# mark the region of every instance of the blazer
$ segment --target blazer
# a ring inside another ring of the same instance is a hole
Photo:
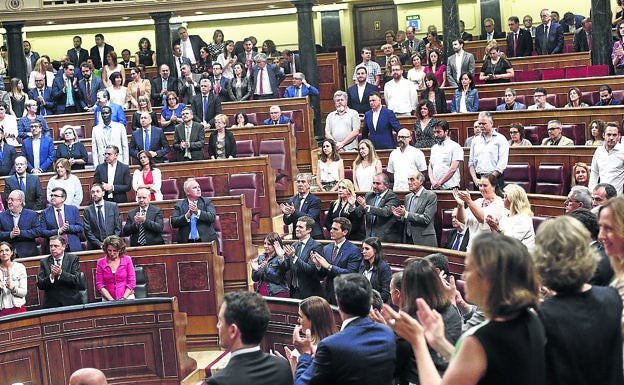
[[[334,289],[334,278],[340,275],[352,273],[357,273],[362,260],[362,255],[360,249],[348,240],[346,240],[339,249],[335,259],[331,258],[336,243],[332,242],[326,245],[323,249],[322,256],[332,265],[330,270],[321,268],[318,276],[326,278],[325,283],[325,299],[331,304],[336,305],[336,301]]]
[[[105,229],[100,229],[97,212],[95,204],[90,204],[84,208],[83,217],[83,223],[84,233],[91,246],[91,249],[101,249],[101,245],[103,241],[107,236],[114,235],[121,236],[122,232],[122,226],[121,217],[118,206],[116,203],[103,200],[103,211],[104,215]]]
[[[448,113],[447,107],[447,103],[445,93],[443,89],[439,88],[435,91],[435,102],[434,104],[436,109],[435,113],[437,114],[444,113]],[[425,90],[421,91],[420,100],[428,99],[429,95],[429,91],[425,89]]]
[[[200,59],[200,51],[201,47],[206,47],[209,45],[198,35],[189,35],[189,39],[193,50],[194,55],[196,60]],[[173,41],[173,42],[172,46],[178,44],[182,45],[181,44],[181,40],[182,39],[178,38]]]
[[[475,88],[467,90],[469,91],[466,94],[466,106],[468,112],[474,112],[478,111],[478,90]],[[459,112],[460,107],[460,103],[462,95],[462,92],[457,89],[454,92],[453,97],[451,103],[451,112],[455,113]]]
[[[99,69],[101,69],[103,65],[103,60],[105,60],[106,56],[109,52],[114,51],[114,47],[110,45],[105,43],[103,53],[103,57],[100,57],[99,50],[97,45],[95,45],[91,48],[89,52],[89,56],[91,57],[93,62],[94,68]]]
[[[104,132],[104,121],[94,127],[92,131],[92,156],[94,167],[105,163],[105,158],[104,156],[106,145],[116,145],[119,150],[118,160],[123,163],[129,164],[129,154],[127,134],[125,125],[121,123],[110,121],[111,133],[111,141],[107,143]]]
[[[77,53],[75,48],[70,48],[72,49],[67,50],[67,55],[72,63],[73,63],[75,67],[79,67],[82,62],[86,62],[87,58],[89,55],[89,51],[83,48],[80,48],[78,53]]]
[[[205,142],[205,131],[203,126],[199,123],[193,121],[189,138],[190,145],[189,147],[191,160],[204,160],[203,149]],[[173,147],[177,152],[176,161],[182,161],[189,160],[185,158],[185,149],[180,147],[181,142],[186,140],[185,127],[183,122],[175,127]]]
[[[465,51],[464,50],[462,58],[461,68],[457,68],[456,63],[456,54],[451,55],[447,60],[447,87],[457,87],[458,85],[457,80],[458,76],[465,72],[473,74],[475,73],[475,59],[473,54]]]
[[[116,166],[115,173],[113,180],[113,184],[112,199],[106,191],[103,199],[119,203],[123,203],[128,202],[127,193],[130,189],[132,185],[131,182],[131,177],[128,165],[118,161]],[[94,174],[93,183],[107,183],[108,179],[108,163],[104,163],[97,166]]]
[[[0,146],[2,153],[2,157],[0,160],[0,175],[7,176],[13,172],[14,161],[17,156],[17,152],[14,147],[5,142],[2,144]]]
[[[433,192],[423,188],[418,199],[413,192],[408,193],[405,198],[404,204],[407,212],[407,217],[401,218],[405,225],[405,230],[403,234],[403,243],[408,243],[410,233],[413,244],[435,247],[438,247],[436,232],[434,225],[437,208],[437,195]],[[413,199],[416,199],[413,212],[411,209]]]
[[[161,234],[162,234],[164,226],[163,214],[162,209],[154,205],[149,204],[146,213],[146,219],[143,223],[146,237],[146,245],[157,245],[164,244],[164,241]],[[127,219],[122,232],[123,236],[130,236],[130,246],[140,246],[138,242],[139,226],[133,220],[141,208],[137,207],[128,212]]]
[[[55,102],[55,110],[56,114],[64,114],[67,102],[67,90],[63,91],[65,86],[65,82],[64,75],[60,76],[56,76],[53,81],[52,92],[52,96]],[[79,105],[79,90],[77,84],[74,87],[73,78],[72,79],[72,93],[74,104],[77,108]]]
[[[523,104],[516,101],[515,101],[513,105],[512,111],[513,110],[523,110],[527,109],[527,106]],[[496,107],[496,111],[505,111],[506,109],[506,104],[504,103],[502,104],[501,104]]]
[[[113,102],[109,102],[108,105],[111,109],[112,116],[111,117],[111,121],[123,124],[125,127],[127,124],[127,120],[122,106]],[[94,126],[100,124],[101,111],[101,107],[97,104],[94,109]]]
[[[284,74],[289,75],[287,74],[292,74],[291,63],[290,61],[282,60],[281,62],[281,66],[283,69]],[[300,55],[298,54],[293,54],[293,58],[295,65],[295,71],[297,71],[301,72],[302,68],[301,66]]]
[[[315,295],[323,297],[323,290],[320,281],[320,276],[319,271],[311,259],[310,255],[312,251],[322,254],[323,246],[314,239],[310,237],[306,242],[299,255],[291,264],[291,291],[290,296],[293,298],[304,299],[310,296]],[[298,241],[292,244],[296,250],[301,241]],[[298,282],[298,287],[294,287],[294,282]]]
[[[224,155],[226,159],[230,157],[236,158],[237,154],[236,142],[233,132],[225,128],[224,149]],[[215,129],[211,134],[209,138],[208,145],[208,153],[209,157],[214,157],[215,159],[218,157],[217,152],[217,138],[218,134]]]
[[[551,22],[551,25],[548,31],[548,40],[546,48],[544,46],[545,25],[543,24],[537,27],[535,33],[535,50],[538,55],[549,54],[563,53],[564,43],[564,36],[563,29],[559,23]]]
[[[180,89],[179,96],[182,100],[184,104],[190,106],[191,103],[194,96],[200,94],[199,84],[200,78],[201,80],[201,75],[193,73],[191,75],[193,82],[192,84],[187,82],[186,79],[179,79],[180,83]]]
[[[366,210],[360,206],[356,207],[356,212],[361,216],[366,215],[366,236],[374,236],[379,238],[383,242],[400,242],[402,237],[402,229],[400,221],[392,214],[391,208],[400,206],[400,202],[397,196],[392,190],[388,189],[385,194],[379,202],[377,206],[373,205],[376,199],[376,194],[373,192],[368,192],[365,196],[367,208]]]
[[[267,63],[264,69],[267,71],[271,88],[273,94],[273,98],[279,98],[279,86],[285,78],[285,76],[279,69],[276,65]],[[259,68],[254,65],[252,69],[251,79],[252,89],[254,89],[254,94],[258,94],[260,91],[255,89],[256,81],[259,72]]]
[[[365,316],[354,319],[341,331],[322,340],[317,347],[314,359],[308,354],[302,354],[299,358],[296,368],[295,377],[295,385],[312,384],[335,385],[369,385],[392,384],[396,354],[396,345],[393,331],[387,326],[374,322],[369,318]]]
[[[219,81],[219,91],[217,95],[218,99],[222,102],[230,101],[228,93],[229,85],[229,79],[226,78],[222,76]],[[212,84],[212,88],[214,94],[215,91],[215,78],[211,76],[210,80]]]
[[[31,63],[31,68],[33,68],[34,70],[37,61],[40,57],[40,55],[38,52],[32,51],[31,50],[31,55],[29,59],[30,59]],[[26,60],[28,60],[27,58]]]
[[[45,87],[42,92],[42,96],[45,102],[41,103],[38,100],[39,92],[37,88],[30,89],[28,92],[28,95],[31,100],[37,100],[37,115],[45,116],[53,114],[55,106],[54,99],[52,93],[52,89],[49,87]]]
[[[250,82],[250,78],[245,76],[241,78],[240,85],[234,77],[229,83],[228,92],[229,100],[234,101],[248,100],[253,92],[252,87]]]
[[[286,273],[290,268],[290,257],[284,256],[282,262],[280,262],[276,254],[274,257],[269,260],[265,269],[252,270],[251,277],[254,282],[258,282],[256,290],[258,292],[263,282],[265,283],[269,296],[274,296],[281,293],[288,293],[289,289],[287,280]],[[268,258],[266,254],[261,254],[258,258],[258,265],[261,265]]]
[[[26,191],[24,191],[25,197],[24,207],[31,210],[41,210],[44,208],[43,203],[44,198],[42,186],[38,176],[26,173],[25,176],[25,185]],[[5,180],[4,200],[4,206],[7,207],[7,199],[10,193],[14,190],[20,190],[20,183],[17,175],[14,174]]]
[[[338,208],[338,210],[334,211],[336,204],[335,200],[331,202],[326,217],[325,228],[329,231],[333,223],[333,220],[338,217],[344,217],[350,220],[352,226],[351,230],[347,236],[347,240],[362,240],[365,238],[363,228],[363,216],[358,216],[355,210],[349,212],[348,203],[344,206]],[[356,202],[355,205],[357,207],[360,205]]]
[[[574,32],[573,43],[573,52],[583,52],[590,51],[589,43],[588,41],[587,34],[584,28],[579,28]]]
[[[307,87],[303,85],[301,87],[301,97],[304,97],[310,94],[315,95],[319,95],[319,92],[317,88],[311,85]],[[297,90],[295,86],[290,86],[285,89],[283,96],[285,98],[291,98],[298,97],[297,94]]]
[[[91,76],[89,80],[90,82],[90,99],[87,98],[86,80],[83,78],[78,82],[78,86],[80,93],[80,97],[79,102],[82,111],[87,107],[94,107],[97,103],[97,92],[101,90],[105,90],[105,85],[101,79],[93,76]]]
[[[251,384],[258,385],[292,385],[293,381],[292,373],[288,361],[258,350],[234,356],[233,355],[225,368],[205,380],[205,385],[247,385]]]
[[[0,241],[5,241],[12,244],[18,257],[28,257],[40,255],[35,239],[41,236],[40,222],[38,213],[32,210],[23,208],[18,223],[20,230],[20,235],[11,239],[10,234],[14,227],[13,217],[8,209],[0,213]]]
[[[452,249],[453,246],[456,240],[458,233],[457,229],[452,229],[448,234],[446,242],[444,246],[444,248],[448,249]],[[470,234],[469,229],[466,229],[460,243],[459,247],[459,251],[465,251],[467,250],[468,242],[469,244]]]
[[[51,137],[43,135],[40,138],[39,157],[40,161],[40,169],[43,171],[53,171],[53,164],[56,159],[55,156],[55,150],[53,141]],[[27,158],[27,171],[30,172],[34,169],[34,156],[32,138],[26,138],[23,142],[21,155]]]
[[[83,231],[83,225],[78,208],[76,206],[68,205],[64,205],[63,208],[64,211],[63,216],[64,221],[69,223],[69,229],[63,234],[67,234],[67,239],[70,251],[75,252],[82,251],[82,247],[79,236]],[[56,209],[52,206],[50,206],[41,212],[42,228],[41,227],[42,236],[46,239],[46,243],[49,243],[49,237],[57,235],[59,229]]]
[[[315,222],[312,228],[311,236],[315,239],[323,239],[323,233],[320,224],[321,200],[316,196],[310,193],[306,197],[302,205],[300,195],[296,194],[289,199],[287,203],[294,205],[295,209],[295,212],[289,216],[283,215],[284,224],[289,225],[293,224],[293,229],[292,233],[293,239],[296,239],[295,227],[299,218],[303,216],[308,216],[314,219]]]
[[[132,113],[132,117],[131,126],[133,132],[138,130],[142,128],[141,126],[140,119],[142,112],[136,111]],[[156,127],[160,127],[158,118],[157,117],[156,113],[153,109],[149,114],[151,119],[151,125]]]
[[[291,124],[292,122],[289,118],[281,114],[276,124]],[[264,125],[274,125],[274,123],[272,119],[268,118],[269,119],[265,119],[263,122]]]
[[[359,115],[363,115],[370,110],[369,97],[371,92],[379,89],[377,87],[367,82],[362,96],[361,101],[359,98],[358,89],[358,85],[356,84],[348,88],[347,92],[348,96],[348,107],[357,111]]]
[[[80,282],[80,266],[78,256],[69,253],[65,253],[62,259],[62,274],[52,282],[50,278],[51,267],[54,263],[54,258],[49,256],[40,260],[40,269],[37,278],[37,287],[45,292],[43,303],[43,308],[49,308],[82,304],[80,290],[87,288],[82,288]]]
[[[362,133],[363,139],[370,139],[373,143],[376,150],[385,149],[393,149],[397,147],[393,136],[392,131],[398,132],[402,127],[393,112],[387,108],[382,106],[377,123],[376,129],[373,124],[373,111],[369,109],[364,116],[364,125]]]
[[[517,48],[515,53],[513,49],[514,45],[514,33],[510,32],[507,36],[506,41],[506,49],[507,57],[512,57],[531,56],[533,51],[533,39],[530,32],[522,28],[521,27],[518,31]]]
[[[128,62],[124,62],[123,60],[121,61],[119,61],[118,64],[125,68],[134,68],[136,67],[136,63],[134,61],[130,60]]]
[[[206,116],[204,116],[203,99],[203,95],[198,94],[193,97],[191,101],[191,109],[193,112],[193,120],[199,123],[206,121],[213,128],[215,127],[214,118],[217,115],[222,113],[222,109],[221,102],[217,96],[211,91],[207,96]]]
[[[493,31],[493,33],[494,39],[498,39],[505,38],[505,33],[503,32]],[[479,36],[479,40],[487,40],[487,33],[484,33]]]
[[[209,198],[204,197],[200,197],[197,204],[200,214],[197,223],[197,227],[198,233],[202,242],[207,242],[216,241],[219,247],[219,243],[213,225],[216,219],[216,212],[212,202]],[[189,202],[187,198],[176,203],[174,207],[174,212],[171,218],[171,227],[178,228],[177,243],[188,243],[190,232],[190,222],[185,215],[189,208]]]
[[[163,79],[160,75],[150,80],[152,81],[151,91],[151,98],[153,102],[152,106],[163,106],[163,95],[161,95],[163,88]],[[178,79],[172,75],[167,79],[166,90],[176,92],[178,95],[180,90],[180,85]]]
[[[378,291],[380,294],[384,303],[388,303],[390,296],[390,285],[392,274],[391,269],[387,262],[381,260],[377,268],[377,269],[372,271],[371,274],[370,282],[373,289]],[[363,275],[366,270],[366,268],[363,261],[361,262],[358,272]]]
[[[467,41],[471,41],[473,37],[473,35],[464,31],[464,32],[461,33],[459,37],[466,42]]]
[[[171,149],[166,137],[162,129],[152,125],[150,129],[150,145],[148,150],[158,153],[154,159],[155,163],[161,163],[165,161],[165,156],[169,153]],[[145,149],[144,142],[144,134],[142,129],[133,132],[129,145],[129,152],[130,156],[138,160],[138,153]]]

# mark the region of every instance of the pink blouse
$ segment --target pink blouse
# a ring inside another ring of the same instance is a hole
[[[105,287],[114,299],[118,299],[122,298],[127,287],[133,292],[136,285],[136,277],[134,267],[131,258],[126,255],[118,257],[120,258],[120,263],[115,273],[113,273],[110,267],[107,263],[107,257],[103,257],[97,261],[96,270],[96,287],[98,291]]]

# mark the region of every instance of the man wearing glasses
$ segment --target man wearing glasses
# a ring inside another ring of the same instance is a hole
[[[474,138],[471,145],[469,159],[469,171],[473,182],[475,186],[479,186],[479,180],[483,175],[492,174],[498,178],[498,186],[502,189],[504,182],[503,174],[507,166],[509,153],[509,144],[504,136],[493,129],[493,119],[491,113],[487,111],[483,111],[479,113],[477,122],[481,129],[481,134]]]
[[[411,136],[409,129],[401,129],[398,133],[397,137],[398,143],[398,147],[391,152],[389,157],[387,171],[394,173],[394,181],[393,190],[398,191],[409,191],[408,180],[408,176],[417,170],[426,175],[427,167],[425,157],[422,151],[410,145]]]
[[[534,94],[535,104],[528,107],[527,110],[536,110],[555,109],[556,107],[547,102],[547,90],[541,87],[535,88]]]
[[[83,226],[79,211],[77,207],[72,205],[66,205],[65,203],[67,196],[66,190],[60,187],[57,187],[52,190],[50,197],[51,206],[47,207],[41,214],[42,224],[41,228],[42,234],[45,238],[49,238],[55,235],[59,235],[65,239],[69,247],[69,251],[75,252],[82,251],[81,243],[78,235],[83,232]]]
[[[52,95],[52,89],[45,84],[45,76],[39,72],[34,75],[35,87],[29,90],[28,95],[31,100],[35,100],[37,103],[37,114],[44,116],[52,115],[55,104]]]
[[[558,120],[550,120],[547,127],[548,133],[548,137],[542,141],[542,145],[547,146],[573,146],[574,142],[569,138],[562,135],[562,123]]]
[[[528,108],[523,104],[517,101],[516,100],[517,93],[515,89],[511,88],[506,88],[504,96],[504,103],[497,106],[496,111],[515,110],[524,110]]]

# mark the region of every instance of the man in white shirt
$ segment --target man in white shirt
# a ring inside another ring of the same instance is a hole
[[[398,148],[394,149],[391,153],[388,162],[387,171],[394,173],[394,180],[393,191],[406,191],[409,189],[408,184],[408,175],[418,170],[424,174],[427,170],[427,166],[424,154],[421,150],[414,147],[409,144],[411,137],[409,129],[401,129],[397,135]]]
[[[384,96],[388,109],[392,110],[397,116],[410,116],[416,109],[418,102],[418,98],[416,88],[412,82],[403,77],[403,70],[401,64],[396,64],[391,67],[393,79],[387,82],[384,87]]]
[[[493,119],[491,113],[487,111],[483,111],[479,113],[477,121],[482,130],[481,134],[473,139],[470,150],[469,161],[469,170],[473,183],[477,186],[482,175],[488,174],[492,174],[498,178],[498,186],[502,189],[504,185],[503,173],[507,166],[509,153],[509,144],[506,138],[495,130],[493,126]]]
[[[200,51],[201,47],[205,47],[209,45],[198,35],[189,35],[187,29],[183,26],[178,28],[178,34],[179,38],[174,41],[173,44],[176,45],[176,44],[180,46],[182,51],[182,56],[188,58],[193,65],[200,57]]]
[[[449,190],[460,186],[460,172],[459,167],[460,163],[464,161],[464,152],[460,145],[451,139],[448,135],[449,126],[447,121],[443,120],[439,120],[433,128],[436,142],[431,148],[431,153],[428,171],[432,190]]]
[[[326,119],[325,134],[325,138],[336,141],[336,147],[338,151],[354,151],[358,149],[358,136],[360,132],[360,119],[357,111],[350,109],[347,105],[348,96],[346,92],[339,90],[334,93],[334,99],[336,110],[329,113]]]
[[[624,174],[624,149],[620,143],[620,126],[615,122],[608,122],[603,135],[604,139],[604,145],[597,148],[592,159],[590,179],[589,180],[589,187],[592,191],[598,183],[608,183],[615,187],[618,195],[623,194]]]
[[[537,87],[534,92],[534,97],[535,103],[527,108],[529,110],[536,110],[555,109],[556,107],[547,102],[547,90],[541,87]]]

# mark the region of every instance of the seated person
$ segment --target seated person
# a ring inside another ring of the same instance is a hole
[[[504,96],[504,103],[497,106],[496,111],[515,110],[524,110],[528,108],[523,104],[517,101],[516,100],[517,93],[515,89],[511,88],[506,88]]]
[[[502,56],[496,41],[490,41],[486,47],[487,57],[482,65],[479,77],[481,80],[488,84],[510,82],[514,75],[514,71],[510,62]]]
[[[528,107],[527,110],[538,110],[551,109],[555,109],[556,107],[547,102],[547,91],[544,87],[539,87],[535,89],[534,94],[535,104]]]
[[[573,146],[574,142],[569,138],[562,135],[562,123],[558,120],[550,120],[548,123],[548,138],[546,138],[542,141],[542,145],[549,146]]]
[[[600,100],[595,106],[621,105],[622,101],[613,98],[612,89],[607,85],[603,85],[599,88],[599,92]]]

